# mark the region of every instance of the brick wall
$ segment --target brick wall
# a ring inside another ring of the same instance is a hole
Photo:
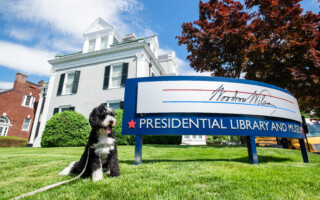
[[[34,119],[35,114],[39,99],[40,90],[36,84],[27,81],[27,76],[21,73],[17,73],[13,88],[12,90],[7,91],[0,93],[0,116],[6,113],[6,115],[10,120],[11,125],[8,131],[7,136],[14,136],[29,139]],[[23,99],[25,94],[35,97],[33,108],[27,107],[22,105]],[[29,117],[31,121],[28,132],[22,130],[24,119]]]

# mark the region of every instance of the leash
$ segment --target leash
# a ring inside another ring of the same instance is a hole
[[[27,193],[11,199],[11,200],[15,200],[29,196],[33,195],[40,192],[46,191],[55,187],[68,183],[77,179],[81,177],[85,171],[88,163],[90,150],[88,150],[88,154],[84,169],[83,170],[79,175],[69,180],[64,181],[60,182],[50,185],[44,187],[34,191]]]

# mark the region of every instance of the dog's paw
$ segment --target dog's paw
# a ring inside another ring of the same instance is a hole
[[[103,179],[103,173],[102,168],[100,168],[98,169],[92,173],[92,178],[93,182],[99,181]]]
[[[68,167],[67,167],[62,171],[58,174],[62,176],[66,176],[70,175],[71,171],[71,169],[72,169],[74,165],[77,161],[73,161],[75,162],[71,162]]]
[[[58,174],[61,176],[68,176],[70,174],[71,168],[70,167],[66,167],[66,168]]]

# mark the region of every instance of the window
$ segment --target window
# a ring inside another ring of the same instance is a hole
[[[108,45],[108,38],[106,37],[102,38],[101,39],[101,48],[99,49],[106,49]]]
[[[124,87],[125,86],[125,82],[127,78],[128,72],[128,63],[117,63],[119,64],[115,64],[107,66],[105,68],[104,82],[103,89],[114,88]]]
[[[72,92],[72,88],[75,75],[75,72],[71,72],[73,73],[67,73],[65,79],[64,95],[65,94],[71,94]]]
[[[109,108],[110,106],[113,110],[122,109],[123,109],[124,101],[111,101],[113,102],[108,102]]]
[[[80,76],[80,71],[71,71],[73,72],[69,72],[61,74],[60,77],[57,94],[57,96],[71,94],[75,94],[77,93]]]
[[[28,107],[32,108],[34,103],[35,97],[34,97],[30,95],[24,95],[23,102],[22,100],[22,105]]]
[[[109,103],[109,107],[110,107],[114,110],[116,110],[120,108],[120,102],[112,102],[114,103]]]
[[[95,50],[95,41],[96,43],[95,39],[91,39],[93,40],[89,40],[89,45],[88,52],[91,52]]]
[[[189,139],[189,135],[184,135],[185,140],[186,139]]]
[[[117,64],[112,66],[111,81],[111,87],[116,88],[114,87],[119,87],[121,86],[122,64]]]
[[[62,112],[70,110],[68,111],[74,111],[75,109],[75,107],[73,106],[67,105],[65,106],[60,106],[56,108],[54,108],[54,110],[53,114],[59,113]]]
[[[8,132],[10,124],[10,121],[8,117],[4,116],[0,116],[0,136],[6,136]]]
[[[22,130],[25,131],[29,131],[30,121],[31,123],[31,118],[24,118],[24,120]]]
[[[114,36],[113,39],[113,44],[118,44],[119,42]]]

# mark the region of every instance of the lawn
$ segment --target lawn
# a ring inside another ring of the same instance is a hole
[[[93,182],[89,179],[79,179],[75,181],[27,198],[25,199],[320,199],[320,155],[309,154],[310,163],[303,163],[301,153],[295,150],[289,150],[258,147],[259,165],[248,164],[247,147],[233,146],[176,146],[154,145],[143,145],[143,164],[138,166],[133,165],[134,153],[134,146],[118,146],[121,176],[117,178],[112,178],[105,176],[103,180],[98,182]],[[84,147],[74,148],[0,148],[0,199],[8,199],[35,190],[50,184],[70,179],[72,177],[61,177],[57,174],[72,161],[79,159]]]

